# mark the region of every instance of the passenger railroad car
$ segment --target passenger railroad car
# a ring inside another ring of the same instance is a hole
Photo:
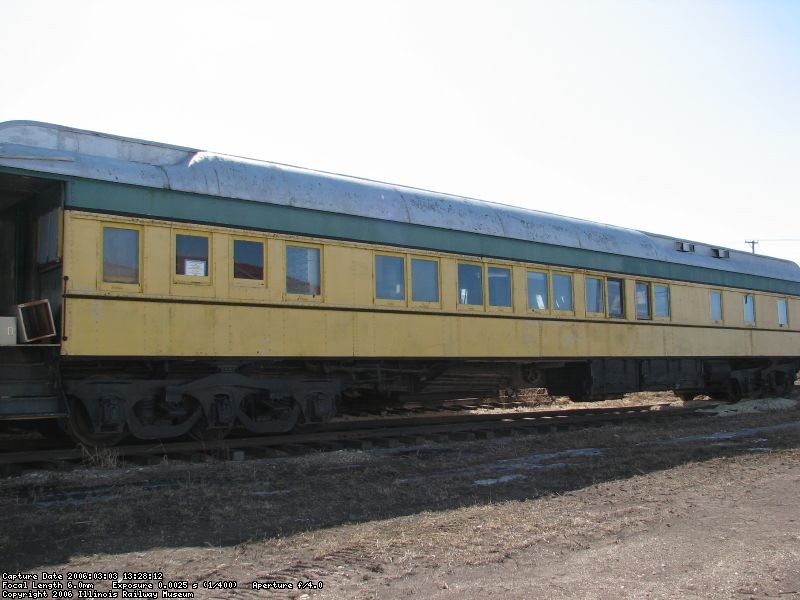
[[[143,438],[222,436],[235,426],[262,433],[285,431],[299,423],[326,421],[339,404],[357,396],[375,401],[407,396],[433,397],[506,388],[541,387],[585,401],[641,390],[673,390],[684,398],[702,394],[732,398],[788,390],[800,365],[800,268],[791,262],[680,239],[487,202],[277,164],[35,122],[0,123],[0,304],[25,332],[0,347],[0,419],[69,417],[70,432],[83,443],[111,443],[127,435]],[[48,300],[54,328],[48,332],[46,304]]]

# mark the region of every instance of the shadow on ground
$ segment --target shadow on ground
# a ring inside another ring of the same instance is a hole
[[[6,571],[28,571],[68,563],[72,557],[143,552],[156,548],[233,546],[353,523],[388,519],[428,511],[439,511],[480,504],[502,504],[575,490],[596,483],[623,479],[696,461],[800,447],[800,409],[723,418],[699,418],[666,423],[645,423],[485,441],[441,444],[380,451],[342,451],[294,457],[235,462],[161,464],[150,467],[82,470],[74,472],[38,472],[0,481],[0,562]]]

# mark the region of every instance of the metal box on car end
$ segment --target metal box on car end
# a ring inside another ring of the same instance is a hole
[[[22,304],[16,305],[17,316],[20,326],[20,335],[21,341],[26,343],[55,336],[55,327],[49,303],[47,300],[39,300]]]

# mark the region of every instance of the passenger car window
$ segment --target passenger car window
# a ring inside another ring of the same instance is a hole
[[[286,289],[287,293],[317,296],[321,294],[320,252],[320,248],[286,245]]]
[[[605,313],[602,279],[593,277],[585,277],[585,288],[586,310],[587,312],[596,313]]]
[[[722,305],[722,292],[713,290],[709,292],[710,312],[711,320],[720,322],[723,320]]]
[[[636,282],[635,287],[636,311],[637,319],[641,319],[645,320],[651,318],[650,293],[650,284],[645,282]]]
[[[234,278],[238,279],[253,280],[264,280],[264,246],[262,242],[235,239],[233,242],[233,268]]]
[[[419,302],[428,302],[439,303],[439,287],[438,262],[434,260],[421,259],[411,258],[411,285],[412,301]]]
[[[623,286],[623,281],[618,279],[607,279],[607,286],[608,308],[610,317],[624,317]]]
[[[778,319],[778,325],[784,327],[788,326],[788,303],[786,299],[778,299],[777,303]]]
[[[528,308],[535,310],[546,310],[548,307],[548,286],[547,273],[539,272],[527,272],[528,294]]]
[[[459,292],[458,303],[462,305],[483,305],[483,298],[482,265],[458,263],[458,280]]]
[[[653,284],[654,306],[654,313],[656,317],[670,317],[670,291],[668,285],[657,284]]]
[[[118,283],[139,284],[139,231],[134,229],[111,227],[103,227],[103,282]]]
[[[507,268],[495,267],[489,266],[488,272],[489,302],[490,306],[503,307],[508,307],[512,306],[511,281],[511,270]]]
[[[205,236],[201,236],[181,234],[176,234],[176,274],[199,277],[203,277],[208,276],[209,238]]]
[[[569,311],[573,311],[573,300],[572,275],[554,273],[552,276],[553,294],[553,301],[554,309],[558,310]]]
[[[755,315],[754,300],[754,296],[750,295],[745,295],[743,299],[743,306],[744,320],[746,324],[755,324]]]
[[[375,293],[377,299],[400,300],[405,300],[405,262],[403,257],[383,255],[375,255],[375,284],[376,288]]]

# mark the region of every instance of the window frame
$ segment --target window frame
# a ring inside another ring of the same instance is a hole
[[[505,265],[494,263],[484,263],[484,299],[487,309],[494,312],[514,312],[514,286],[513,282],[514,276],[514,271],[512,265]],[[508,272],[508,277],[509,305],[495,305],[491,304],[489,281],[489,268],[503,269]]]
[[[375,305],[390,306],[408,306],[410,288],[409,287],[409,274],[408,269],[409,265],[409,261],[406,254],[383,251],[374,251],[372,254],[372,285],[373,301]],[[381,298],[377,297],[377,277],[378,273],[377,264],[377,260],[379,256],[399,258],[403,261],[402,276],[403,274],[403,291],[404,295],[403,299]]]
[[[604,277],[604,288],[606,308],[606,316],[610,319],[626,319],[626,303],[625,299],[626,283],[626,279],[619,277]],[[609,281],[618,282],[620,286],[620,313],[611,315],[611,309],[610,296],[608,286]]]
[[[456,259],[456,306],[457,310],[470,311],[485,311],[487,302],[487,288],[485,264],[481,262]],[[460,265],[476,266],[480,268],[481,278],[482,304],[467,304],[461,303],[461,293],[459,269]]]
[[[654,321],[654,310],[652,293],[652,283],[648,281],[638,280],[634,280],[634,308],[635,316],[637,321]],[[647,316],[640,316],[639,312],[638,293],[637,287],[640,285],[645,285],[647,289],[646,297],[648,302],[648,312]]]
[[[262,238],[250,237],[236,234],[230,236],[230,255],[229,259],[231,285],[238,287],[248,287],[265,288],[267,285],[268,269],[268,262],[267,240]],[[253,242],[262,244],[262,276],[261,280],[237,278],[235,275],[235,241]]]
[[[744,325],[747,327],[756,327],[757,323],[756,300],[755,294],[751,293],[742,293],[742,305],[743,313],[742,313]],[[746,306],[748,297],[752,299],[752,319],[750,322],[747,318]]]
[[[408,306],[412,307],[429,308],[440,308],[442,301],[442,275],[441,262],[438,257],[421,255],[407,254],[407,294]],[[428,301],[413,300],[413,296],[414,291],[413,284],[413,271],[412,262],[415,260],[433,262],[436,266],[437,275],[436,280],[438,301],[434,302]]]
[[[171,231],[171,265],[172,279],[174,283],[209,286],[213,284],[214,277],[213,260],[213,246],[212,233],[198,230],[173,228]],[[205,237],[207,241],[208,254],[207,259],[207,275],[203,276],[197,276],[181,274],[177,274],[177,235],[196,237]]]
[[[554,270],[550,272],[551,315],[560,316],[568,316],[566,315],[574,316],[576,308],[575,295],[575,273],[571,273],[566,271],[558,271]],[[564,276],[568,277],[570,281],[571,303],[571,309],[564,309],[556,308],[555,295],[555,276]]]
[[[584,308],[587,318],[608,318],[608,309],[606,283],[607,277],[600,275],[584,274]],[[587,281],[590,279],[598,281],[600,286],[602,310],[600,311],[590,311],[588,305],[588,290]]]
[[[661,282],[651,282],[650,288],[651,292],[651,319],[655,321],[671,321],[672,317],[671,298],[672,296],[671,291],[671,287],[669,284]],[[656,314],[656,297],[655,290],[656,286],[660,286],[666,288],[667,292],[667,309],[668,313],[666,316]]]
[[[777,319],[777,323],[779,328],[783,328],[790,329],[789,312],[789,298],[776,298]],[[785,323],[781,323],[781,305],[785,306],[785,313],[786,319]]]
[[[526,296],[526,311],[530,313],[539,314],[551,314],[552,306],[552,285],[550,277],[550,272],[546,270],[532,269],[526,269],[525,272]],[[546,287],[546,308],[536,308],[530,306],[530,283],[528,275],[532,273],[544,275]]]
[[[144,272],[144,230],[143,225],[111,221],[100,221],[100,234],[98,237],[98,256],[99,260],[98,278],[99,290],[110,291],[141,292],[143,288]],[[108,282],[104,280],[105,251],[104,230],[107,228],[135,230],[138,234],[138,283]]]
[[[282,253],[283,271],[283,300],[311,302],[322,302],[326,291],[326,287],[324,281],[325,267],[324,244],[319,244],[302,242],[291,240],[284,240]],[[319,262],[320,292],[318,295],[289,292],[287,288],[288,268],[288,247],[292,247],[316,249],[319,251]]]
[[[723,290],[719,289],[709,289],[709,316],[711,323],[716,324],[724,324],[724,295]],[[719,307],[720,319],[714,319],[712,308],[712,295],[716,293],[719,297]]]

